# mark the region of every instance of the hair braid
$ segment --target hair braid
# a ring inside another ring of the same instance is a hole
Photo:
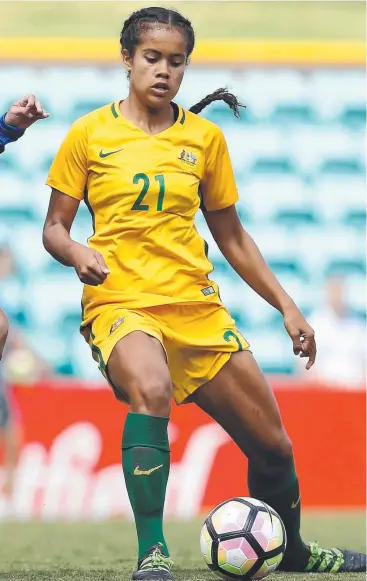
[[[228,104],[228,105],[238,119],[240,116],[239,107],[245,107],[245,105],[241,104],[238,100],[236,96],[231,93],[229,93],[227,88],[220,88],[205,97],[199,102],[190,108],[190,111],[196,114],[200,113],[203,109],[213,102],[216,101],[223,101]]]
[[[154,24],[162,24],[180,29],[186,40],[187,46],[187,56],[189,57],[193,50],[195,42],[195,36],[193,28],[190,21],[183,16],[178,12],[174,10],[161,7],[149,7],[133,12],[130,16],[124,23],[120,36],[120,40],[121,50],[126,49],[132,57],[136,48],[141,40],[141,33],[144,29]]]

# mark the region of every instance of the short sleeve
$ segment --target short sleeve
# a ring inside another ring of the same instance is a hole
[[[214,125],[214,129],[208,137],[208,142],[206,148],[206,158],[203,178],[200,185],[202,200],[202,206],[204,210],[211,211],[223,209],[236,203],[239,198],[232,166],[226,141],[223,134],[219,128]]]
[[[84,121],[79,118],[72,126],[61,145],[59,150],[56,155],[50,169],[46,184],[53,188],[58,190],[65,194],[82,201],[84,196],[84,192],[87,180],[88,169],[87,148],[88,144],[87,137],[87,130]]]

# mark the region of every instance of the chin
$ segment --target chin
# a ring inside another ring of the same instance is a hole
[[[172,99],[172,95],[168,93],[167,95],[161,96],[149,95],[147,99],[147,106],[152,109],[158,110],[163,108],[167,106],[171,101]]]

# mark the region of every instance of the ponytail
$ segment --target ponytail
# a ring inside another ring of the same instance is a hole
[[[221,88],[208,95],[199,102],[193,106],[189,110],[194,113],[198,114],[206,107],[210,104],[215,101],[224,101],[230,108],[234,112],[235,117],[239,118],[240,116],[239,107],[246,107],[239,102],[236,96],[231,93],[230,94],[226,88]]]

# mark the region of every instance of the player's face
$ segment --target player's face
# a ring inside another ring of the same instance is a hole
[[[130,90],[135,93],[141,103],[151,108],[160,109],[167,105],[176,95],[180,87],[185,70],[187,59],[187,52],[186,41],[180,30],[162,25],[155,25],[142,34],[141,42],[137,47],[133,58],[123,56],[125,65],[130,72]]]

